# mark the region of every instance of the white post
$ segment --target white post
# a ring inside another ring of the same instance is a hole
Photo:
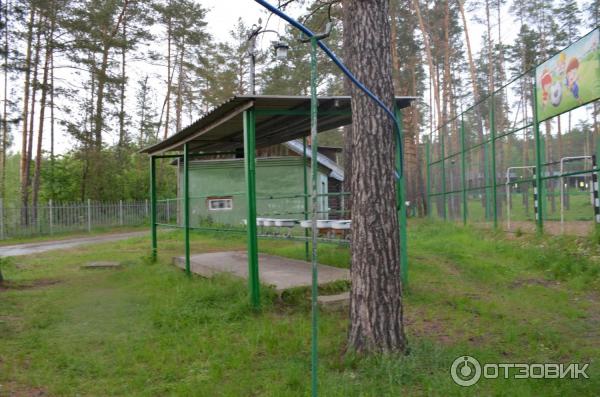
[[[49,220],[49,231],[52,236],[53,233],[53,203],[51,198],[48,202]]]
[[[4,207],[3,198],[0,198],[0,240],[2,240],[5,238],[5,234],[4,225],[5,227],[4,220]]]
[[[149,214],[148,199],[146,199],[145,202],[145,214],[146,218],[147,218]]]
[[[87,202],[87,208],[88,228],[88,232],[91,232],[91,199],[88,199]]]
[[[119,212],[120,226],[123,226],[123,202],[121,199],[119,202]]]
[[[564,171],[564,163],[566,159],[566,161],[581,160],[592,159],[592,156],[568,156],[560,159],[560,224],[561,234],[564,233],[564,179],[563,175]]]

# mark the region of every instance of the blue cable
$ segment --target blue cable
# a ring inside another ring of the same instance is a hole
[[[388,115],[394,121],[395,130],[399,144],[400,163],[400,169],[396,171],[396,176],[399,180],[402,176],[403,170],[403,145],[399,121],[391,110],[387,108],[383,101],[374,94],[360,82],[357,79],[352,73],[327,46],[318,39],[317,43],[319,46],[347,77],[361,90],[377,103]],[[310,38],[316,36],[313,32],[299,22],[289,16],[282,11],[267,2],[263,0],[254,0],[258,3],[270,11],[286,21],[299,30],[305,35]]]

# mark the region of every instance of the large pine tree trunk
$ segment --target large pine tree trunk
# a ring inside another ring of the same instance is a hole
[[[99,71],[98,70],[97,79],[96,106],[94,118],[94,139],[95,149],[99,152],[102,147],[102,134],[104,123],[103,113],[104,109],[104,104],[105,86],[108,78],[107,74],[108,68],[108,61],[110,46],[105,42],[102,54],[102,59]]]
[[[122,37],[123,43],[121,57],[121,68],[120,101],[119,124],[119,139],[118,143],[119,149],[123,149],[124,146],[127,140],[126,138],[125,125],[125,107],[126,75],[126,63],[127,39],[127,21],[124,16],[122,27]],[[121,151],[119,151],[119,155],[122,155]]]
[[[25,61],[25,69],[24,88],[22,122],[22,141],[20,165],[20,169],[21,219],[22,224],[27,224],[28,216],[28,203],[29,199],[28,180],[27,174],[29,166],[27,157],[28,145],[28,138],[29,98],[31,79],[31,53],[33,38],[33,27],[35,19],[35,9],[31,7],[28,25],[27,42]]]
[[[33,146],[35,121],[36,101],[36,95],[39,87],[38,72],[40,59],[41,45],[41,32],[44,21],[40,19],[35,27],[37,29],[36,38],[33,75],[31,91],[31,99],[29,115],[29,125],[27,149],[27,166],[25,172],[26,179],[27,197],[26,205],[28,214],[28,224],[34,220],[34,210],[32,210],[29,201],[29,197],[31,193],[32,183],[31,163],[33,159]]]
[[[51,28],[50,36],[46,40],[45,56],[41,91],[40,110],[38,130],[34,174],[32,196],[33,219],[37,222],[38,214],[37,210],[41,178],[42,156],[42,149],[46,103],[47,99],[49,70],[50,64],[50,59],[52,55],[52,49],[51,38],[53,33]]]
[[[353,151],[352,130],[352,125],[344,126],[343,132],[344,136],[344,174],[343,191],[349,193],[351,192],[352,186],[352,155]],[[343,12],[343,44],[344,60],[347,65],[351,64],[351,58],[353,54],[351,50],[353,38],[351,20],[347,13],[349,8],[344,3]],[[352,198],[350,194],[342,197],[344,203],[345,217],[347,219],[352,219]],[[351,83],[346,77],[344,80],[344,95],[351,95]]]
[[[8,34],[9,28],[9,22],[8,18],[9,12],[8,1],[5,1],[4,16],[4,63],[3,67],[4,71],[4,98],[3,109],[2,132],[2,150],[0,162],[0,198],[5,198],[6,165],[8,141],[8,83],[8,64],[9,42]]]
[[[412,0],[412,2],[419,24],[420,29],[422,33],[426,52],[428,65],[429,69],[429,74],[431,77],[433,92],[435,109],[436,121],[436,125],[434,129],[438,128],[440,121],[440,104],[439,85],[433,76],[434,76],[435,72],[433,62],[432,52],[429,40],[429,32],[426,28],[421,14],[419,2],[418,0]]]
[[[167,21],[167,82],[165,102],[166,106],[165,124],[164,135],[165,140],[168,136],[169,132],[170,114],[170,97],[172,82],[171,62],[172,30],[172,21],[170,16]]]
[[[363,93],[353,86],[352,90],[353,130],[352,179],[351,183],[352,199],[352,239],[350,325],[348,340],[349,348],[358,352],[379,351],[404,351],[407,346],[403,325],[402,294],[399,257],[399,229],[396,208],[395,147],[393,125],[388,115]],[[343,5],[348,9],[344,14],[347,19],[346,26],[352,26],[352,38],[346,42],[351,47],[346,49],[357,56],[350,57],[350,68],[389,108],[393,107],[393,87],[391,71],[389,9],[389,0],[346,0]]]

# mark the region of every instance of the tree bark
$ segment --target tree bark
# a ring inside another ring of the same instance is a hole
[[[343,191],[351,194],[352,185],[352,155],[353,153],[352,128],[351,124],[343,127],[344,141],[344,174]],[[351,19],[347,14],[349,8],[343,2],[343,52],[346,65],[352,64],[351,58],[353,54],[351,50],[350,51],[353,38],[352,27],[350,23]],[[352,194],[341,197],[343,198],[344,204],[344,208],[347,219],[352,219]],[[346,95],[351,95],[351,83],[348,78],[344,77],[344,90]]]
[[[478,89],[476,73],[476,69],[474,64],[469,33],[467,21],[465,14],[464,7],[464,3],[462,0],[458,0],[459,9],[461,17],[463,24],[463,28],[465,35],[465,39],[467,47],[467,52],[469,67],[470,76],[472,85],[474,102],[477,103],[479,100],[479,93]]]
[[[176,115],[176,132],[180,131],[182,127],[182,119],[183,95],[183,91],[184,71],[183,66],[185,50],[185,42],[182,38],[181,47],[181,51],[179,63],[178,77],[177,88],[176,105],[175,109]]]
[[[172,31],[172,21],[170,15],[167,20],[167,84],[165,101],[166,105],[165,125],[164,134],[164,140],[168,137],[169,130],[170,114],[170,96],[172,83],[171,62]]]
[[[104,105],[105,86],[108,79],[108,63],[109,53],[114,44],[113,43],[113,39],[119,31],[121,24],[123,23],[128,4],[128,0],[124,0],[123,7],[112,30],[108,31],[103,30],[102,59],[100,69],[97,75],[98,83],[97,88],[96,109],[94,117],[94,143],[96,151],[100,151],[102,147],[102,132],[104,124],[104,119],[103,115]]]
[[[428,31],[425,27],[423,19],[420,10],[420,6],[418,0],[412,0],[413,4],[419,23],[420,28],[423,36],[423,40],[425,47],[429,69],[429,76],[434,76],[435,72],[433,64],[433,60],[431,48],[429,41]],[[436,125],[433,129],[437,129],[440,124],[440,105],[439,90],[439,86],[437,82],[434,77],[432,77],[433,92],[435,109],[436,119]]]
[[[37,210],[40,185],[42,161],[42,149],[44,126],[45,110],[47,98],[49,69],[50,65],[50,59],[52,55],[52,44],[51,44],[54,27],[52,23],[49,34],[46,40],[44,65],[41,91],[40,110],[36,153],[32,194],[33,219],[37,221]]]
[[[8,0],[5,1],[4,16],[5,23],[4,30],[4,63],[3,67],[4,71],[4,98],[3,109],[2,132],[2,151],[0,161],[0,198],[5,198],[6,165],[6,160],[7,156],[6,154],[8,143],[8,74],[8,64],[9,42],[8,34],[9,28],[9,22],[8,18],[9,14],[9,9]]]
[[[124,16],[122,26],[122,34],[123,44],[121,58],[121,73],[120,96],[119,128],[119,138],[118,145],[121,150],[123,148],[127,140],[125,128],[125,102],[126,80],[126,62],[127,40],[127,20]]]
[[[25,171],[27,187],[26,186],[27,194],[26,210],[28,213],[28,218],[27,223],[32,222],[34,213],[29,209],[29,196],[32,192],[32,182],[31,163],[33,159],[33,146],[35,121],[36,99],[39,84],[38,75],[41,47],[41,32],[44,21],[40,18],[36,27],[37,31],[36,36],[35,53],[33,67],[33,79],[31,89],[31,99],[29,117],[29,123],[27,155],[27,166]]]
[[[403,352],[408,348],[403,326],[402,292],[399,257],[399,230],[396,203],[395,148],[393,125],[388,115],[363,93],[353,86],[352,91],[353,128],[352,175],[351,187],[353,208],[351,277],[352,283],[350,303],[350,325],[348,339],[349,348],[358,352]],[[344,14],[347,19],[346,26],[352,26],[352,38],[348,41],[350,53],[361,55],[350,59],[350,65],[359,81],[365,82],[375,95],[381,98],[389,109],[393,108],[393,87],[391,71],[389,8],[389,0],[347,0],[342,4],[349,9]]]
[[[23,122],[20,166],[21,198],[21,223],[27,224],[28,214],[28,180],[27,173],[29,166],[27,159],[28,143],[28,131],[29,103],[31,68],[31,53],[33,38],[33,27],[35,19],[35,9],[31,7],[28,25],[27,42],[27,46],[25,60],[25,71],[24,86],[22,122]]]

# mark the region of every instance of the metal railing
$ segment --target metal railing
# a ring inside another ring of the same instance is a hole
[[[36,206],[24,206],[8,205],[0,197],[0,240],[23,237],[82,231],[91,232],[97,228],[114,227],[138,226],[150,223],[150,205],[149,200],[139,201],[120,201],[101,202],[89,200],[82,202],[54,202],[50,200],[46,203]],[[162,220],[177,222],[179,211],[179,200],[175,199],[161,200],[157,203],[157,212]]]

